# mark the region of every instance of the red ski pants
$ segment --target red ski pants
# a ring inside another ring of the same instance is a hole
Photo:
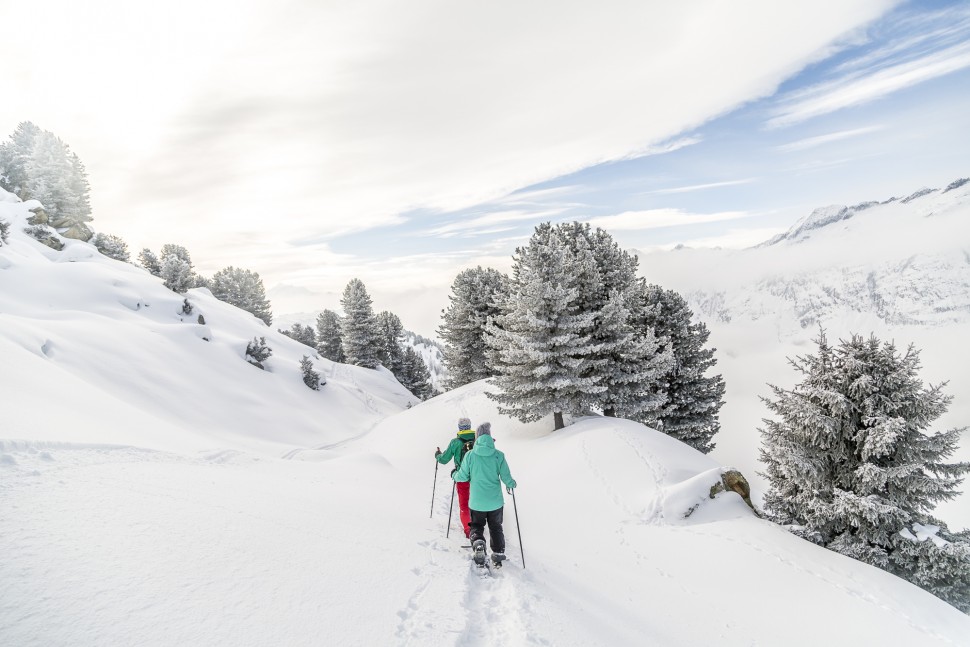
[[[469,526],[470,518],[470,513],[468,504],[470,488],[470,482],[456,482],[456,486],[458,497],[460,516],[465,536],[468,537],[470,530]]]

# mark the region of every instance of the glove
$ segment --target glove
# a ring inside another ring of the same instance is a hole
[[[440,449],[441,448],[436,448],[435,457],[436,459],[441,456],[442,452]]]

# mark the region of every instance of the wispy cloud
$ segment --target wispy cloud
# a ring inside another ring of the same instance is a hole
[[[655,210],[629,211],[615,215],[590,218],[583,220],[593,226],[598,227],[611,231],[631,231],[690,225],[738,219],[754,216],[758,214],[741,211],[733,211],[702,214],[696,214],[677,209],[653,209]]]
[[[797,151],[809,149],[829,143],[855,137],[874,132],[884,129],[885,125],[875,125],[859,128],[839,131],[802,139],[786,144],[778,146],[777,150],[785,152]]]
[[[900,42],[857,56],[832,70],[836,77],[790,93],[782,99],[767,122],[769,128],[785,127],[845,108],[864,104],[927,81],[970,67],[970,12],[964,10],[955,14],[954,22],[948,22],[954,16],[949,13],[934,14],[934,20],[946,22],[930,30],[929,34],[905,35]]]
[[[564,209],[557,208],[537,211],[513,210],[489,213],[475,217],[459,220],[423,231],[422,235],[436,236],[440,238],[463,237],[468,237],[499,233],[511,230],[515,227],[496,227],[499,225],[524,221],[539,221],[562,213]]]
[[[722,187],[748,184],[756,181],[760,178],[751,177],[742,179],[718,182],[692,185],[668,188],[649,191],[641,193],[641,195],[664,194],[672,194],[685,193]]]

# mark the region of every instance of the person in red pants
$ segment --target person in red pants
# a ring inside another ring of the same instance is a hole
[[[475,431],[471,429],[471,421],[467,418],[459,418],[457,437],[452,439],[443,452],[440,448],[436,448],[435,457],[440,464],[446,464],[454,458],[454,468],[451,472],[452,476],[460,468],[461,462],[467,452],[472,449],[476,436]],[[459,502],[459,512],[465,536],[469,537],[470,529],[469,525],[471,517],[468,504],[469,500],[470,482],[460,482],[455,484]]]

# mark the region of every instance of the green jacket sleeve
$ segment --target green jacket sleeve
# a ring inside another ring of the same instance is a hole
[[[499,468],[499,475],[503,483],[508,487],[514,489],[516,486],[516,482],[512,477],[506,460],[503,453]]]
[[[458,471],[454,473],[452,477],[455,482],[466,482],[470,481],[470,467],[472,462],[472,457],[469,452],[462,461]]]
[[[446,448],[436,460],[441,464],[447,464],[454,456],[459,445],[458,438],[453,438]]]

